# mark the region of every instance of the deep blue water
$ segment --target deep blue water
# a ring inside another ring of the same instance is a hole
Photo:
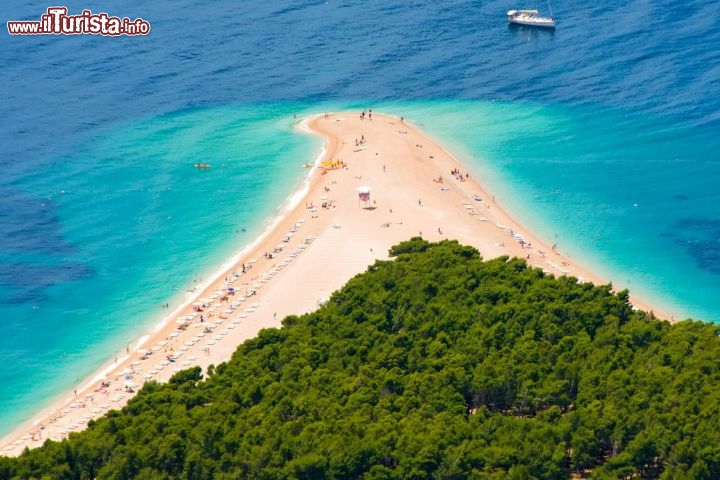
[[[720,137],[720,4],[716,2],[612,1],[596,5],[571,0],[552,5],[559,25],[555,33],[507,26],[503,13],[510,8],[546,6],[510,1],[286,1],[271,2],[66,2],[70,14],[88,10],[150,21],[150,35],[133,37],[0,35],[0,316],[5,330],[0,343],[0,434],[6,433],[58,393],[67,390],[162,317],[161,302],[182,302],[184,291],[216,269],[227,256],[252,240],[302,179],[300,164],[317,156],[319,141],[292,133],[293,114],[369,106],[413,120],[449,146],[522,220],[607,277],[680,316],[720,320],[720,214],[718,193]],[[2,20],[38,20],[50,4],[19,2],[0,6]],[[197,160],[222,167],[201,172],[191,167]]]

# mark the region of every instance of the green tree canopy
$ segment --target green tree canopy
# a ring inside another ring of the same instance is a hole
[[[415,237],[392,248],[393,261],[378,261],[335,293],[323,307],[307,315],[286,317],[281,329],[267,329],[238,347],[231,360],[212,368],[206,379],[198,367],[180,372],[165,384],[150,382],[120,411],[113,411],[62,442],[49,442],[16,458],[0,458],[0,479],[172,478],[353,479],[567,478],[573,475],[601,478],[718,478],[720,471],[720,346],[717,326],[691,321],[671,325],[630,307],[627,292],[613,293],[610,286],[593,286],[568,277],[555,278],[507,256],[483,262],[478,251],[449,240],[433,244]]]

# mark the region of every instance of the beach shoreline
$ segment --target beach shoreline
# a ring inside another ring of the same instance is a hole
[[[203,367],[228,360],[239,344],[256,335],[261,328],[280,327],[284,316],[312,311],[337,289],[376,260],[387,259],[389,247],[418,234],[429,241],[452,239],[479,249],[484,259],[505,255],[520,258],[555,275],[569,275],[597,284],[609,284],[518,223],[483,187],[448,150],[402,118],[368,112],[315,114],[295,124],[300,132],[323,136],[323,146],[300,187],[287,197],[260,235],[227,260],[176,308],[145,333],[85,379],[75,391],[63,393],[47,407],[0,440],[0,455],[17,455],[26,447],[38,447],[48,438],[61,439],[112,409],[120,409],[146,380],[167,381],[174,372],[196,365]],[[632,296],[631,303],[637,308],[653,312],[657,318],[670,319],[669,315]],[[370,193],[367,201],[359,196],[364,189]],[[318,274],[318,264],[323,266],[322,274]]]
[[[219,266],[212,267],[198,278],[205,278],[198,284],[194,283],[188,284],[181,294],[176,296],[176,302],[168,304],[173,310],[163,312],[161,317],[156,313],[150,314],[149,322],[142,322],[146,331],[139,336],[132,337],[126,348],[122,348],[104,360],[101,366],[79,380],[75,389],[65,390],[49,399],[46,406],[38,410],[28,419],[21,423],[4,436],[0,436],[0,455],[3,455],[3,446],[9,443],[9,438],[16,437],[18,432],[28,432],[57,410],[58,406],[70,403],[74,397],[74,390],[84,391],[93,386],[148,343],[151,338],[170,324],[171,320],[189,308],[194,300],[200,297],[201,293],[230,271],[234,266],[275,229],[280,221],[299,203],[309,190],[313,170],[308,170],[297,187],[285,199],[268,218],[262,221],[260,232],[246,244],[226,258]],[[307,128],[299,128],[301,124],[308,122],[308,117],[295,123],[295,129],[304,134],[313,135]],[[313,164],[319,164],[325,152],[322,147]]]

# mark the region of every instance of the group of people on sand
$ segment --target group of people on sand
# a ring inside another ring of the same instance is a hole
[[[367,110],[369,111],[364,110],[361,112],[360,117],[361,120],[364,120],[367,114],[368,119],[372,120],[372,109]]]
[[[464,175],[458,170],[460,169],[452,169],[450,172],[457,180],[462,181],[469,179],[469,173],[466,172]]]

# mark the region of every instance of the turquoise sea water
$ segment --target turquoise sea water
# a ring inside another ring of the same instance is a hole
[[[230,256],[255,238],[305,176],[304,164],[320,152],[320,140],[294,132],[295,116],[347,108],[366,108],[406,117],[446,145],[524,224],[609,279],[683,318],[720,320],[720,214],[716,184],[720,174],[720,77],[719,28],[713,20],[719,13],[717,4],[638,1],[590,7],[573,2],[554,6],[559,28],[553,33],[507,27],[503,12],[519,5],[498,1],[482,3],[455,0],[447,2],[290,2],[244,5],[221,1],[211,7],[190,1],[148,6],[116,2],[67,4],[71,13],[84,9],[149,20],[153,29],[148,37],[16,37],[1,33],[0,84],[6,97],[0,108],[0,309],[5,327],[0,346],[0,434],[6,433],[57,395],[68,390],[168,314],[161,303],[180,304],[188,289],[204,281]],[[37,19],[47,6],[30,2],[0,7],[3,20]],[[584,16],[589,13],[608,28],[587,31]],[[194,169],[196,162],[213,164],[210,170]]]
[[[33,196],[22,199],[40,220],[34,228],[46,230],[31,252],[25,242],[4,258],[6,270],[13,269],[20,278],[5,285],[9,305],[3,305],[3,313],[17,320],[4,337],[1,361],[21,367],[1,370],[0,381],[15,388],[2,388],[4,412],[36,408],[38,400],[48,399],[76,384],[110,357],[135,340],[187,298],[188,290],[207,281],[222,263],[261,233],[287,196],[301,183],[307,171],[300,164],[318,154],[319,140],[293,134],[293,118],[270,107],[225,107],[168,114],[106,129],[89,144],[78,145],[71,154],[52,160],[51,167],[24,179],[33,186]],[[195,162],[211,163],[211,170],[195,169]],[[170,302],[168,310],[160,306]]]

